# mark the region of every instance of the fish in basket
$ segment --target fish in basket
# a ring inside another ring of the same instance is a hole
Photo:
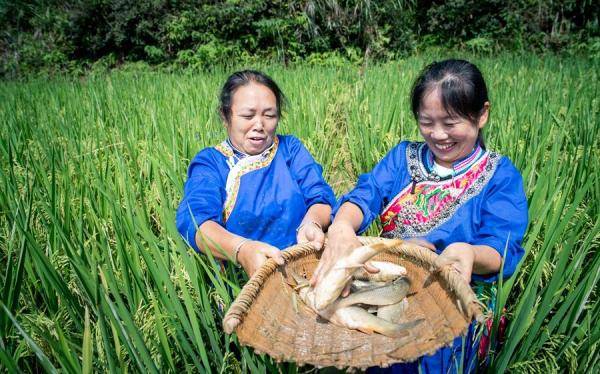
[[[316,288],[309,287],[307,283],[318,263],[321,252],[308,245],[297,245],[284,250],[285,266],[279,266],[269,259],[246,284],[224,317],[223,326],[226,333],[236,333],[241,344],[253,347],[256,353],[266,353],[278,361],[288,361],[320,367],[333,366],[340,368],[365,368],[373,366],[385,367],[394,363],[412,361],[425,354],[429,354],[446,345],[450,345],[455,337],[465,333],[473,318],[482,319],[481,305],[470,287],[456,272],[449,268],[432,270],[437,254],[417,245],[399,240],[360,237],[363,247],[358,248],[345,263],[339,263],[327,273]],[[369,260],[381,269],[380,273],[369,275],[355,266]],[[352,282],[352,292],[347,298],[338,298],[341,290],[347,282]]]

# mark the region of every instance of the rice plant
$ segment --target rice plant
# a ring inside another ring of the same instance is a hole
[[[298,372],[294,364],[278,364],[239,345],[235,338],[222,334],[221,318],[247,278],[240,270],[228,264],[224,270],[208,257],[196,254],[184,245],[173,223],[189,161],[199,149],[219,143],[226,134],[216,115],[217,93],[228,72],[218,70],[211,73],[116,72],[85,77],[0,83],[0,285],[0,367],[5,371],[46,372],[258,372],[271,371]],[[524,243],[527,253],[516,276],[500,281],[496,293],[494,329],[496,336],[500,311],[510,318],[503,342],[492,346],[488,363],[491,372],[594,372],[600,367],[598,281],[600,274],[600,222],[598,61],[588,59],[502,55],[491,58],[473,58],[485,74],[492,96],[492,115],[485,130],[488,147],[510,157],[523,174],[529,202],[530,224]],[[290,102],[279,132],[298,135],[324,167],[325,175],[338,195],[350,189],[359,174],[369,170],[398,140],[419,138],[407,101],[411,83],[419,70],[437,56],[418,56],[366,69],[303,66],[266,68],[286,92]]]

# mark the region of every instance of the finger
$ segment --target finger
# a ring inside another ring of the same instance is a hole
[[[467,282],[468,283],[470,283],[472,274],[470,273],[472,272],[466,272],[462,274],[464,275],[463,276]]]
[[[343,290],[341,294],[342,297],[347,297],[350,293],[351,287],[351,283],[347,283]]]
[[[281,252],[278,249],[278,252],[273,255],[275,256],[272,257],[278,265],[283,265],[285,264],[285,260]]]
[[[309,229],[305,230],[304,231],[304,235],[307,241],[313,241],[315,238],[314,231]]]
[[[448,260],[441,256],[439,256],[434,260],[433,265],[435,268],[439,269],[449,264]]]
[[[408,239],[407,241],[429,249],[433,251],[437,250],[436,249],[435,245],[424,239],[418,238],[410,238],[412,239]]]
[[[433,265],[434,267],[434,271],[439,273],[440,272],[450,269],[457,271],[462,274],[462,273],[457,266],[457,264],[453,261],[442,256],[440,256],[434,261]]]
[[[318,264],[309,282],[312,287],[316,286],[316,284],[320,281],[323,264],[324,262],[321,260]]]
[[[314,240],[309,243],[317,250],[321,250],[323,246],[324,243],[322,241]]]
[[[369,262],[366,262],[363,266],[365,270],[369,273],[377,273],[381,270],[380,269],[374,266]]]
[[[297,242],[298,244],[302,244],[308,242],[308,240],[302,231],[298,233],[297,238]]]
[[[264,252],[266,256],[271,258],[279,265],[284,265],[285,261],[281,252],[278,248],[272,247],[267,247]]]
[[[315,273],[313,285],[315,286],[319,283],[320,283],[323,278],[328,270],[329,269],[330,269],[332,264],[330,258],[330,252],[324,251],[324,252],[320,259],[317,267]]]
[[[324,249],[322,253],[319,261],[314,273],[312,278],[311,276],[310,284],[315,287],[321,280],[326,272],[332,265],[332,259],[333,257],[331,247]],[[323,245],[321,243],[321,248]]]

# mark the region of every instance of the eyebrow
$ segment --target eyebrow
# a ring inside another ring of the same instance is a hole
[[[443,120],[447,120],[449,119],[454,120],[459,119],[459,117],[455,115],[447,114],[446,116],[439,118]],[[431,119],[432,117],[426,115],[418,114],[418,119]]]
[[[238,109],[241,111],[250,111],[254,112],[257,110],[253,107],[242,107]],[[262,111],[267,111],[271,110],[276,111],[276,107],[269,107],[267,108],[266,108]]]

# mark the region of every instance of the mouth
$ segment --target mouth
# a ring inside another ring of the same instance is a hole
[[[256,144],[264,142],[267,139],[263,137],[251,137],[247,139],[251,140],[249,141]]]
[[[444,143],[442,144],[438,143],[434,143],[434,147],[438,150],[444,152],[448,152],[452,150],[456,145],[458,143],[454,142],[451,142],[453,143]]]

